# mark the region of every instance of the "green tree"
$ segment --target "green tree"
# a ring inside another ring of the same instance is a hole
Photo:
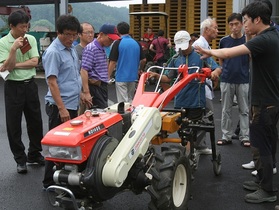
[[[4,23],[0,24],[1,25],[0,29],[0,33],[1,32],[5,31],[9,29],[8,22],[8,16],[4,15],[0,15],[0,19],[2,23],[3,22]]]
[[[54,31],[55,29],[54,23],[53,25],[50,21],[49,21],[45,19],[41,19],[41,20],[36,21],[31,24],[31,28],[30,31],[34,31],[34,28],[38,26],[44,27],[48,29],[50,30],[48,31]]]

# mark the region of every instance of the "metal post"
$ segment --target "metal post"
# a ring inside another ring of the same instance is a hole
[[[60,15],[67,14],[68,14],[68,0],[61,0],[60,7]]]
[[[200,19],[200,23],[204,20],[208,18],[208,0],[201,0],[201,6],[200,13],[201,11]]]
[[[55,18],[55,32],[57,30],[56,26],[56,22],[58,18],[60,15],[60,7],[59,0],[56,0],[54,3],[54,8],[55,12],[54,10]]]

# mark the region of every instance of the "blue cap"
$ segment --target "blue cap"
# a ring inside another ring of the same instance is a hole
[[[115,25],[105,24],[103,25],[102,25],[99,31],[99,32],[103,32],[103,33],[108,35],[110,39],[115,40],[117,40],[121,38],[118,36],[118,32],[116,27]]]

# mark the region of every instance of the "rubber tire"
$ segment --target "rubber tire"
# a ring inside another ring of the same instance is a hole
[[[151,210],[187,210],[188,202],[190,198],[191,180],[191,170],[189,162],[187,157],[185,153],[185,147],[178,145],[169,145],[167,146],[162,146],[159,152],[154,149],[155,153],[153,158],[155,158],[155,165],[151,169],[149,173],[152,175],[151,185],[149,186],[147,190],[151,196],[151,200],[148,207]]]
[[[109,155],[111,155],[119,143],[117,139],[105,135],[100,137],[94,146],[93,150],[92,150],[85,172],[85,176],[89,178],[87,182],[91,185],[90,194],[95,201],[100,202],[107,200],[113,197],[119,192],[121,191],[121,188],[107,187],[103,184],[102,179],[102,171],[105,164]],[[85,182],[85,180],[81,181]]]

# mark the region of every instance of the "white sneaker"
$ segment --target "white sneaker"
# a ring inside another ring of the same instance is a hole
[[[257,174],[257,170],[255,170],[250,173],[254,176],[258,175]],[[273,174],[275,175],[277,172],[277,168],[275,168],[277,167],[273,168]]]
[[[254,169],[255,167],[254,161],[252,161],[246,164],[242,164],[242,167],[245,169]]]

